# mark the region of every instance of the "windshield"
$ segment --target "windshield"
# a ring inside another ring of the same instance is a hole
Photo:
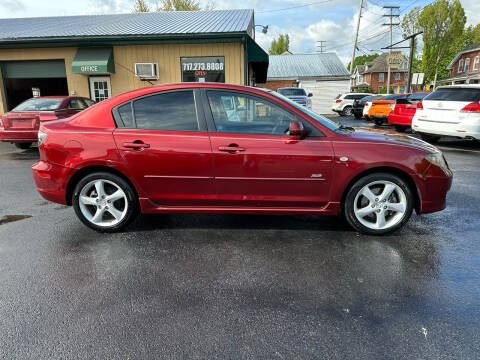
[[[270,92],[270,93],[288,103],[301,111],[306,114],[320,123],[324,126],[331,130],[335,130],[339,129],[339,124],[336,123],[307,109],[307,108],[297,103],[277,92],[273,91]]]
[[[276,91],[282,95],[287,96],[306,96],[306,93],[304,89],[298,88],[281,88]]]
[[[16,107],[11,111],[44,111],[53,110],[57,109],[60,105],[64,99],[52,98],[33,98],[28,100],[27,100]]]

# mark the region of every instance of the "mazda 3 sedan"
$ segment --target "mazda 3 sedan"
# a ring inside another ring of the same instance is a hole
[[[42,123],[39,133],[39,148],[41,160],[33,165],[33,175],[39,192],[45,199],[72,206],[82,223],[100,232],[118,231],[131,222],[139,212],[146,213],[222,213],[343,215],[354,229],[366,234],[383,234],[396,230],[406,223],[415,209],[417,213],[435,212],[445,208],[445,199],[452,182],[452,174],[441,152],[430,144],[408,136],[386,131],[342,127],[275,92],[257,88],[215,83],[182,83],[148,87],[121,94],[95,105],[68,119]]]

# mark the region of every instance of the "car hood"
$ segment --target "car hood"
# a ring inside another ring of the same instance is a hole
[[[395,132],[391,130],[384,129],[362,128],[356,128],[354,132],[349,134],[349,136],[357,140],[365,141],[370,142],[376,142],[392,144],[417,148],[425,151],[431,153],[440,151],[436,147],[424,141],[408,135]]]

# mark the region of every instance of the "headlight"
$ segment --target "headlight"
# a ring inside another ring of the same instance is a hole
[[[444,170],[449,170],[447,163],[441,152],[435,152],[437,153],[432,153],[425,156],[426,160],[428,161],[434,165],[443,169]]]
[[[47,133],[42,132],[44,131],[39,130],[38,133],[38,146],[40,146],[44,141],[47,137]]]

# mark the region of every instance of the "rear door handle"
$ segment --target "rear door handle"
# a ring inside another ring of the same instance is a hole
[[[150,148],[150,144],[147,144],[140,140],[136,140],[132,142],[125,142],[121,145],[125,148],[138,150],[148,148]]]
[[[219,146],[218,149],[219,151],[233,153],[231,154],[245,151],[245,148],[241,147],[240,147],[236,144],[231,144],[227,146]]]

